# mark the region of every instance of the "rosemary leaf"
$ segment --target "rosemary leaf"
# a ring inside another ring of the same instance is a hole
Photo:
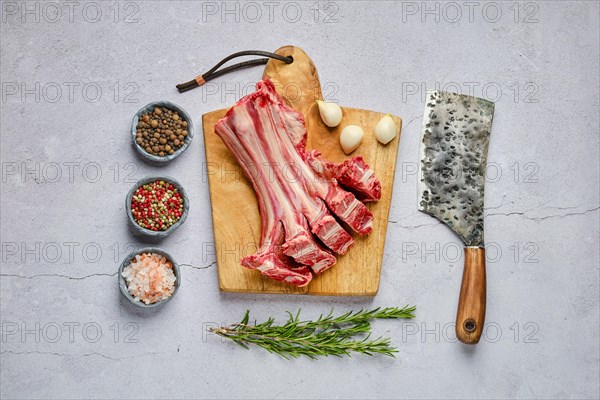
[[[304,321],[300,319],[300,309],[295,315],[288,312],[288,319],[284,325],[276,325],[273,317],[260,324],[249,325],[249,309],[244,315],[241,322],[229,326],[217,328],[209,328],[210,331],[233,341],[239,345],[248,349],[250,345],[255,345],[268,351],[279,355],[286,359],[304,356],[314,359],[320,356],[350,356],[352,352],[371,356],[377,354],[394,357],[398,350],[392,346],[389,338],[379,337],[375,339],[370,339],[371,331],[371,320],[382,319],[414,318],[415,307],[406,306],[402,308],[390,307],[384,309],[362,310],[347,313],[334,317],[333,309],[326,315],[321,314],[317,319]],[[358,339],[359,334],[364,337]]]

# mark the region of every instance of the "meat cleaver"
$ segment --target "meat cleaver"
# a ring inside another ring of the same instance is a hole
[[[494,112],[494,103],[477,97],[440,91],[431,91],[427,93],[421,134],[419,178],[418,185],[419,209],[443,222],[462,239],[465,245],[465,260],[456,321],[456,336],[462,342],[468,344],[478,344],[484,326],[486,303],[486,283],[483,217],[485,174],[489,140]]]

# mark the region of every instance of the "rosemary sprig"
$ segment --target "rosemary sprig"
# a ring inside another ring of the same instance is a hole
[[[241,322],[226,327],[214,328],[208,330],[230,340],[247,349],[252,344],[263,348],[272,353],[278,354],[285,358],[305,356],[315,359],[319,356],[349,356],[353,352],[368,355],[381,354],[393,357],[398,350],[390,344],[390,338],[382,338],[370,339],[371,331],[371,321],[375,319],[383,319],[414,318],[415,307],[406,306],[402,308],[390,307],[384,309],[378,308],[345,313],[334,318],[333,309],[326,315],[320,315],[315,321],[306,321],[300,320],[300,310],[294,315],[288,312],[289,317],[284,325],[276,325],[274,318],[270,318],[266,321],[259,324],[249,325],[249,310],[247,310]],[[358,335],[367,335],[361,339],[354,339]]]

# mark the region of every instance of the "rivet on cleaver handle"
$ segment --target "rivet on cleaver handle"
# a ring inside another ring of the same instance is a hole
[[[489,141],[494,111],[494,103],[477,97],[439,91],[427,92],[426,108],[424,113],[420,151],[420,170],[418,186],[419,198],[418,209],[442,221],[461,238],[467,247],[465,251],[465,266],[458,309],[456,330],[457,336],[463,343],[474,344],[479,341],[484,322],[486,293],[483,215],[485,174]]]

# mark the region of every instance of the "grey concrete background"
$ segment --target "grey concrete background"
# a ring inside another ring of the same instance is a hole
[[[51,3],[2,1],[1,46],[2,101],[1,132],[2,181],[1,200],[1,397],[16,398],[599,398],[599,142],[599,9],[597,1],[534,2],[296,2],[248,3],[143,1]],[[211,211],[204,167],[203,138],[199,131],[187,153],[166,168],[147,167],[130,146],[129,125],[134,112],[150,101],[164,99],[179,103],[198,120],[203,113],[231,105],[260,78],[261,68],[242,71],[180,96],[173,85],[192,78],[231,52],[248,49],[273,50],[287,43],[304,47],[318,66],[326,97],[345,105],[395,113],[404,119],[380,292],[370,299],[229,294],[219,293],[212,250]],[[439,87],[496,100],[496,114],[490,149],[485,221],[488,246],[488,324],[480,345],[468,348],[456,342],[452,329],[463,262],[458,239],[435,220],[416,211],[416,169],[424,90]],[[308,318],[334,307],[338,310],[417,304],[417,319],[406,322],[376,322],[376,333],[390,336],[400,351],[396,358],[362,357],[287,361],[257,349],[247,351],[204,333],[206,326],[238,321],[248,307],[259,321],[301,307]],[[183,285],[176,299],[157,312],[139,312],[126,304],[119,293],[114,272],[131,246],[143,245],[128,233],[123,201],[132,181],[158,171],[175,177],[184,184],[192,200],[188,221],[161,245],[183,262]]]

